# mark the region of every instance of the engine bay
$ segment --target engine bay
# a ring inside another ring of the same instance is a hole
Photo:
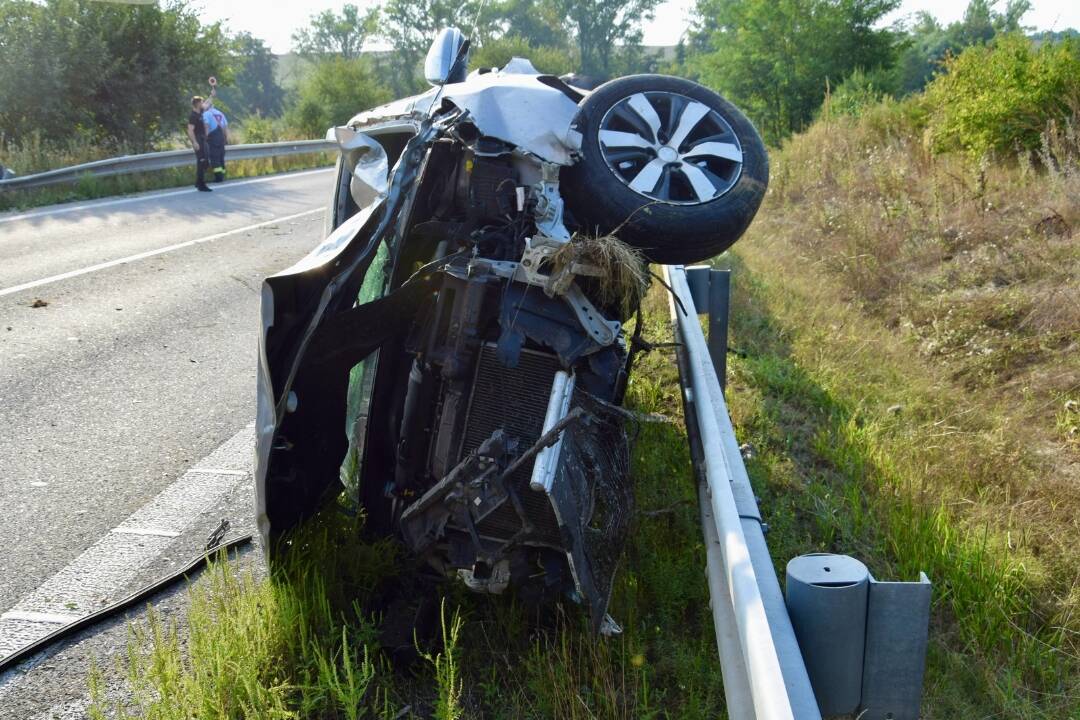
[[[625,387],[628,353],[616,307],[599,309],[576,278],[595,281],[602,268],[558,257],[571,238],[562,225],[557,183],[557,172],[500,141],[481,135],[467,123],[459,123],[450,136],[435,142],[427,159],[413,208],[405,243],[413,263],[435,268],[433,291],[425,299],[391,359],[380,353],[378,374],[392,374],[394,391],[377,412],[391,421],[378,431],[365,421],[356,457],[375,455],[374,445],[393,449],[393,458],[381,458],[380,467],[394,466],[379,499],[368,489],[365,506],[383,502],[389,526],[413,552],[440,574],[459,577],[472,590],[499,594],[509,586],[536,597],[564,595],[588,604],[597,630],[603,623],[614,570],[632,509],[626,415],[619,407]],[[367,474],[372,458],[364,458],[356,472]]]

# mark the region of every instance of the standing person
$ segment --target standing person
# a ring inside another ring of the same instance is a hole
[[[196,188],[204,193],[212,191],[205,183],[205,171],[209,164],[207,141],[207,129],[204,117],[204,98],[200,96],[193,96],[191,101],[192,109],[187,122],[187,133],[196,157],[197,170],[196,175]]]
[[[229,139],[228,122],[223,113],[213,105],[213,99],[211,96],[206,103],[207,108],[203,116],[208,131],[207,142],[209,153],[209,162],[214,174],[214,182],[220,183],[224,180],[225,170],[225,148]]]

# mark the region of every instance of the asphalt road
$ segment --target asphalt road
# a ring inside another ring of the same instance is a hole
[[[253,421],[256,346],[260,281],[293,263],[319,243],[331,177],[330,171],[310,171],[220,186],[213,194],[177,191],[0,216],[0,508],[5,541],[0,544],[0,614],[9,610]]]

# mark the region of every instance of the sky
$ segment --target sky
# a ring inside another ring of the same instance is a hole
[[[203,8],[201,14],[205,21],[222,20],[234,32],[247,31],[267,42],[274,53],[285,53],[291,49],[291,36],[294,30],[305,25],[311,14],[327,9],[339,9],[347,0],[312,0],[285,2],[278,0],[196,0],[194,6]],[[655,19],[644,26],[644,42],[649,45],[671,45],[676,43],[689,24],[694,0],[667,0],[658,7]],[[1032,0],[1033,9],[1024,19],[1025,24],[1040,30],[1059,30],[1071,27],[1080,29],[1080,0]],[[888,22],[902,19],[922,10],[928,11],[945,24],[960,19],[969,0],[903,0],[901,7],[887,18]],[[370,0],[352,0],[362,6],[373,4]]]

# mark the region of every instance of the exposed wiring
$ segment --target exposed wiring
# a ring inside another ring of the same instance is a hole
[[[691,315],[687,311],[681,299],[671,286],[661,277],[652,271],[649,271],[650,276],[657,280],[671,295],[682,312],[684,316],[688,317]]]

